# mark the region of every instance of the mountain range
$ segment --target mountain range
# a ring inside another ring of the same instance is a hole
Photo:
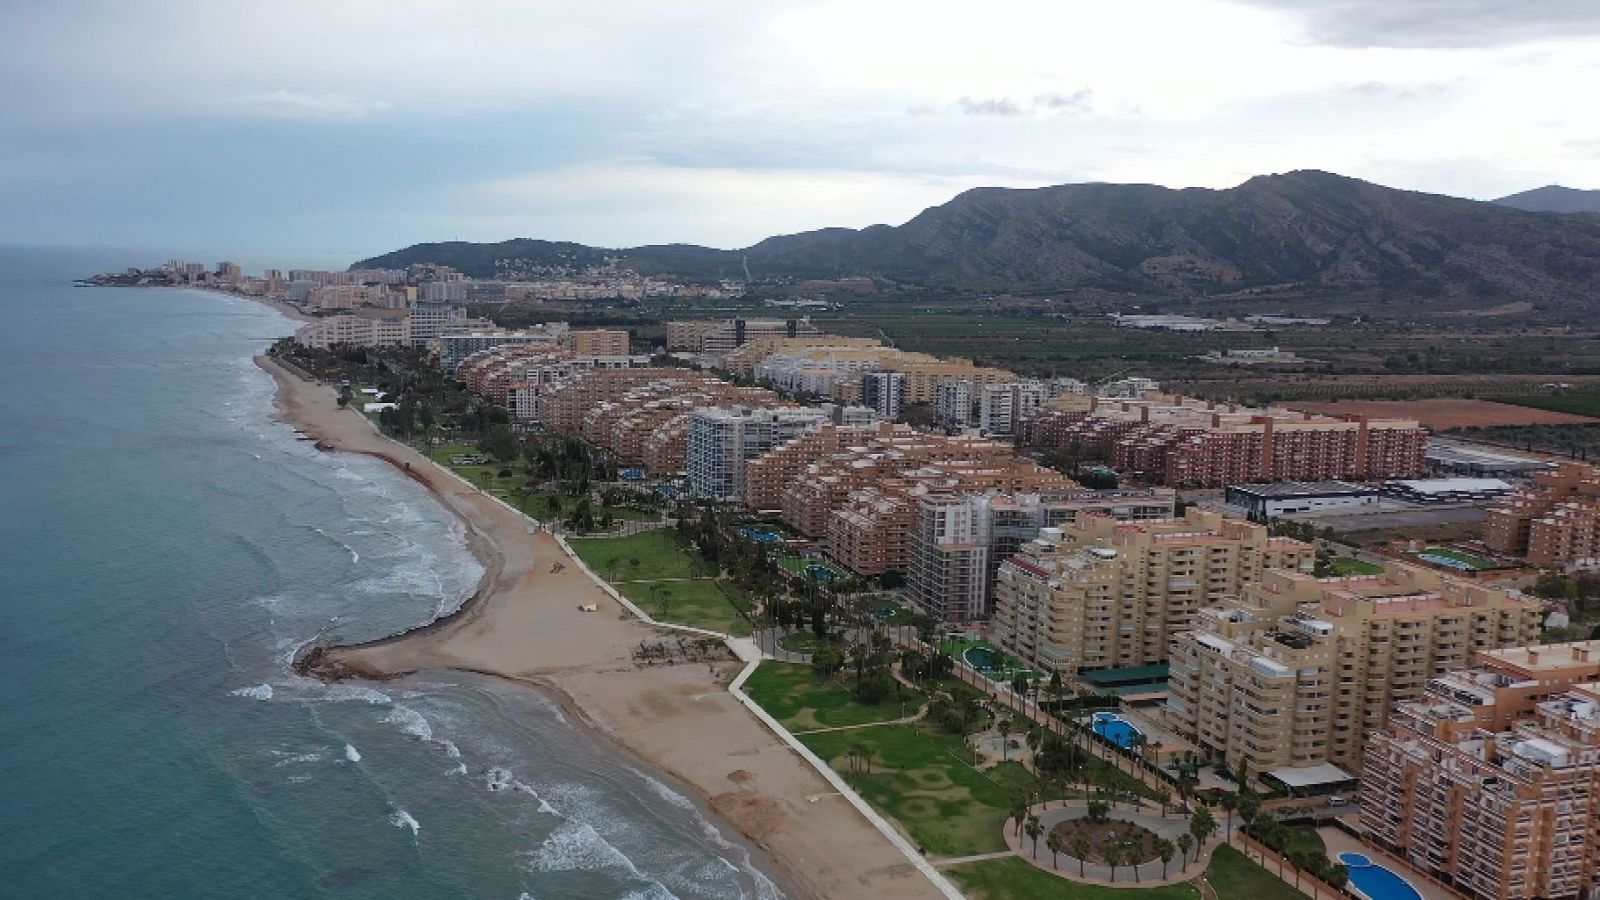
[[[1600,213],[1600,190],[1580,190],[1557,185],[1549,185],[1500,198],[1493,203],[1528,211],[1566,213]]]
[[[589,266],[611,261],[639,271],[690,278],[821,279],[864,276],[903,285],[946,290],[1116,291],[1156,297],[1324,296],[1409,298],[1423,301],[1585,303],[1600,297],[1600,216],[1567,212],[1600,194],[1550,187],[1487,202],[1395,189],[1317,170],[1255,177],[1231,189],[1172,189],[1153,185],[1088,183],[1029,189],[972,189],[897,226],[831,228],[773,237],[737,251],[678,244],[613,249],[529,239],[490,243],[424,243],[359,262],[355,267],[399,268],[415,263],[447,264],[478,278],[547,266]]]

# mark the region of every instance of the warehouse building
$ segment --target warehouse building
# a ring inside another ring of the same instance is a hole
[[[1316,481],[1236,485],[1228,486],[1224,501],[1229,505],[1243,509],[1253,518],[1267,518],[1281,515],[1373,506],[1378,505],[1380,492],[1377,487],[1338,481]]]

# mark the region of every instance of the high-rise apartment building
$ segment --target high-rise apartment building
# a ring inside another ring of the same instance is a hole
[[[1600,640],[1585,643],[1518,648],[1478,653],[1477,666],[1431,679],[1424,696],[1397,704],[1386,728],[1373,736],[1366,750],[1361,785],[1361,823],[1368,839],[1392,851],[1467,896],[1487,900],[1600,897],[1600,711]]]
[[[909,587],[912,600],[927,613],[949,622],[988,619],[992,611],[993,589],[1000,565],[1047,528],[1066,527],[1085,515],[1098,514],[1124,521],[1167,519],[1173,515],[1176,494],[1170,489],[1096,491],[1064,486],[1044,493],[988,494],[930,491],[919,497],[917,525],[912,535]]]
[[[1199,612],[1191,628],[1173,637],[1167,720],[1178,734],[1232,766],[1245,758],[1255,772],[1333,764],[1347,773],[1359,772],[1366,735],[1383,725],[1395,701],[1418,698],[1433,678],[1468,665],[1474,652],[1528,643],[1538,636],[1542,616],[1539,602],[1470,580],[1397,561],[1383,575],[1318,579],[1304,572],[1269,569],[1233,597]]]
[[[933,400],[935,419],[938,424],[948,429],[957,430],[964,429],[972,423],[974,395],[974,382],[964,378],[944,378],[935,383]]]
[[[862,404],[876,411],[878,415],[886,419],[894,419],[899,416],[905,401],[906,379],[903,373],[888,371],[868,372],[862,375]]]
[[[1534,565],[1549,567],[1600,559],[1600,469],[1581,463],[1562,463],[1555,471],[1534,473],[1531,485],[1503,499],[1485,513],[1483,542],[1492,549],[1511,555],[1523,555]]]
[[[624,357],[629,354],[630,344],[629,334],[626,330],[612,329],[587,329],[571,331],[567,336],[566,342],[576,356],[610,357]]]
[[[1009,437],[1014,434],[1020,422],[1036,414],[1047,397],[1047,388],[1043,383],[1036,381],[1019,381],[1007,383],[987,384],[978,387],[978,426],[984,434],[997,437]]]
[[[743,498],[745,494],[746,461],[766,453],[828,420],[828,412],[822,409],[801,407],[789,408],[708,407],[695,410],[689,418],[689,440],[686,460],[690,491],[696,496],[722,500]]]
[[[1124,522],[1105,516],[1087,516],[1063,528],[1048,528],[999,566],[995,588],[994,630],[1000,644],[1049,670],[1067,671],[1153,664],[1167,660],[1170,636],[1188,630],[1201,607],[1233,595],[1274,567],[1310,571],[1315,555],[1311,544],[1268,535],[1266,527],[1224,518],[1218,513],[1190,508],[1183,518]]]

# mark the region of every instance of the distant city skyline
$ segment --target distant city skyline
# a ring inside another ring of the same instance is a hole
[[[418,241],[531,237],[615,246],[678,241],[736,248],[775,234],[828,226],[896,224],[969,188],[1102,181],[1224,188],[1259,174],[1315,167],[1408,189],[1487,199],[1550,183],[1600,188],[1600,128],[1586,108],[1600,85],[1600,6],[1574,0],[1416,0],[1150,0],[1136,4],[895,2],[654,3],[637,0],[577,7],[551,2],[108,3],[19,1],[0,9],[0,25],[12,40],[0,68],[13,90],[0,99],[0,243],[126,246],[151,266],[173,255],[262,266],[337,266]]]

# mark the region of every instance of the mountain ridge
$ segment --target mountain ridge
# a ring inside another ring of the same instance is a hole
[[[1551,184],[1499,198],[1491,201],[1496,204],[1533,212],[1576,213],[1600,213],[1600,190],[1577,189]]]
[[[1313,169],[1254,177],[1234,187],[1221,189],[1090,183],[1020,189],[984,187],[970,189],[899,224],[825,229],[774,236],[734,251],[677,243],[611,250],[524,238],[495,244],[421,244],[359,262],[356,266],[400,267],[415,262],[445,263],[480,277],[531,265],[578,265],[610,260],[639,271],[695,278],[743,278],[746,264],[756,279],[871,277],[913,286],[946,289],[1104,290],[1155,296],[1202,298],[1270,288],[1310,295],[1374,294],[1422,299],[1513,300],[1579,305],[1600,296],[1600,217],[1529,212],[1504,204],[1400,190]]]

